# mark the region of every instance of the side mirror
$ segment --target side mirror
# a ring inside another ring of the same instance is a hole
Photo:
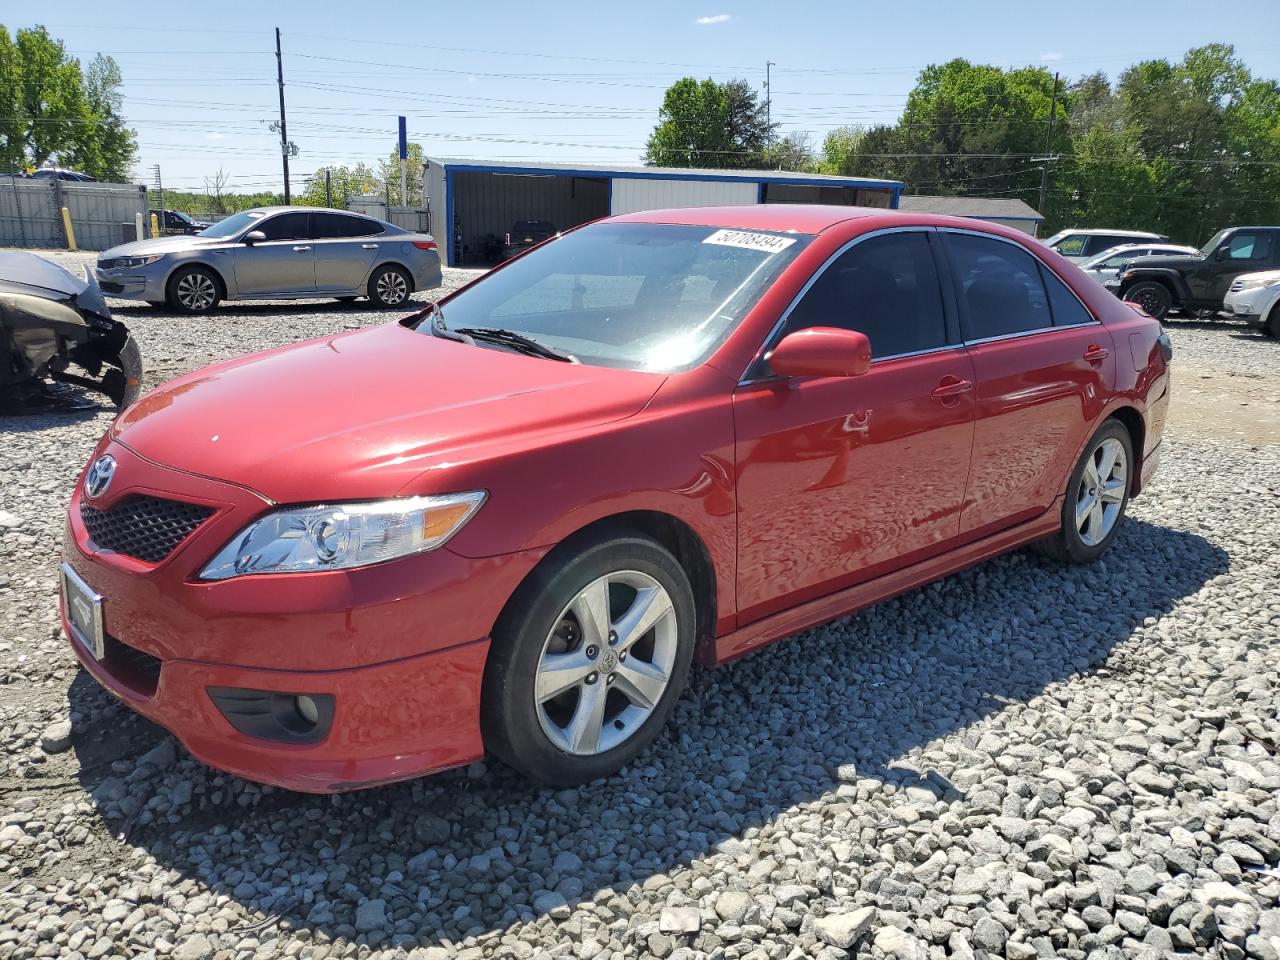
[[[1225,245],[1217,249],[1214,254],[1214,259],[1219,260],[1224,260],[1229,258],[1230,254],[1230,248]]]
[[[768,357],[769,366],[776,374],[792,377],[802,376],[845,377],[859,376],[869,372],[871,361],[871,345],[866,335],[860,332],[840,328],[814,327],[793,332],[783,338]]]
[[[265,234],[262,230],[251,230],[242,237],[242,242],[250,245],[268,240]]]

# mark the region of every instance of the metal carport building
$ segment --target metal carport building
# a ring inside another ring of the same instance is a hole
[[[545,220],[562,230],[609,215],[661,208],[769,203],[811,203],[896,208],[903,188],[902,182],[782,171],[701,169],[440,159],[428,159],[424,168],[423,195],[431,217],[431,231],[445,253],[445,262],[452,266],[486,263],[485,252],[519,220]]]

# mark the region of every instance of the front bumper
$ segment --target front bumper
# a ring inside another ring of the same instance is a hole
[[[1223,313],[1235,319],[1243,321],[1253,327],[1262,328],[1264,313],[1276,296],[1273,288],[1263,287],[1227,294],[1223,304]]]
[[[168,273],[168,269],[162,261],[143,268],[133,269],[105,269],[95,266],[95,276],[104,293],[114,298],[154,302],[164,302],[166,294],[165,289]]]
[[[160,562],[152,564],[95,546],[80,516],[84,485],[77,484],[68,511],[63,560],[102,599],[105,656],[100,660],[75,639],[69,641],[86,670],[120,701],[171,731],[197,758],[214,767],[261,782],[313,793],[346,790],[417,776],[472,761],[484,754],[479,727],[480,692],[490,630],[506,600],[545,550],[481,559],[464,558],[445,548],[367,568],[313,574],[252,576],[216,582],[198,581],[199,570],[224,543],[271,504],[250,490],[158,466],[117,442],[103,442],[94,457],[109,451],[118,463],[111,489],[94,507],[104,511],[130,495],[155,496],[203,504],[215,512]],[[321,741],[299,743],[241,733],[214,704],[209,688],[268,691],[291,695],[326,694],[334,698],[332,721]],[[63,629],[73,637],[63,604]]]

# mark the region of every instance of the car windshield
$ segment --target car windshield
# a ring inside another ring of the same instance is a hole
[[[223,238],[233,236],[237,234],[265,215],[263,211],[244,211],[233,215],[201,231],[198,236],[217,238]]]
[[[1215,251],[1222,241],[1227,232],[1225,229],[1216,233],[1199,251],[1199,255],[1203,257],[1208,257]]]
[[[603,223],[576,230],[517,259],[449,299],[441,307],[448,328],[498,328],[520,333],[590,364],[669,373],[689,368],[703,361],[723,341],[787,264],[811,241],[808,236],[683,225],[638,223]],[[425,320],[419,329],[430,333],[430,322]]]
[[[1093,269],[1102,266],[1105,262],[1114,257],[1122,255],[1136,256],[1138,250],[1143,248],[1126,249],[1119,247],[1113,247],[1106,250],[1082,264],[1082,269]]]

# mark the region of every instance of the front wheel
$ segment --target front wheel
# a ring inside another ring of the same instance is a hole
[[[1173,298],[1170,290],[1161,283],[1154,281],[1140,281],[1128,289],[1123,295],[1123,299],[1139,306],[1155,319],[1162,320],[1166,317],[1173,305]]]
[[[1068,482],[1062,510],[1062,528],[1057,534],[1035,544],[1039,552],[1063,562],[1088,563],[1098,558],[1113,543],[1126,509],[1136,464],[1129,432],[1118,420],[1110,419],[1096,432],[1076,466]]]
[[[388,308],[401,306],[407,301],[412,290],[412,284],[408,275],[399,267],[389,265],[378,268],[370,279],[368,287],[368,295],[371,301],[378,306]]]
[[[1277,302],[1270,310],[1268,321],[1264,326],[1264,331],[1274,338],[1280,339],[1280,302]]]
[[[170,278],[167,290],[167,302],[171,309],[188,314],[206,314],[215,309],[221,298],[221,289],[217,278],[210,270],[197,266],[181,268]]]
[[[591,541],[549,560],[527,580],[498,621],[486,669],[482,701],[482,728],[487,749],[524,775],[552,786],[573,786],[611,775],[648,747],[663,728],[685,683],[692,659],[695,630],[694,600],[687,576],[670,552],[656,542],[636,534],[624,533]]]

